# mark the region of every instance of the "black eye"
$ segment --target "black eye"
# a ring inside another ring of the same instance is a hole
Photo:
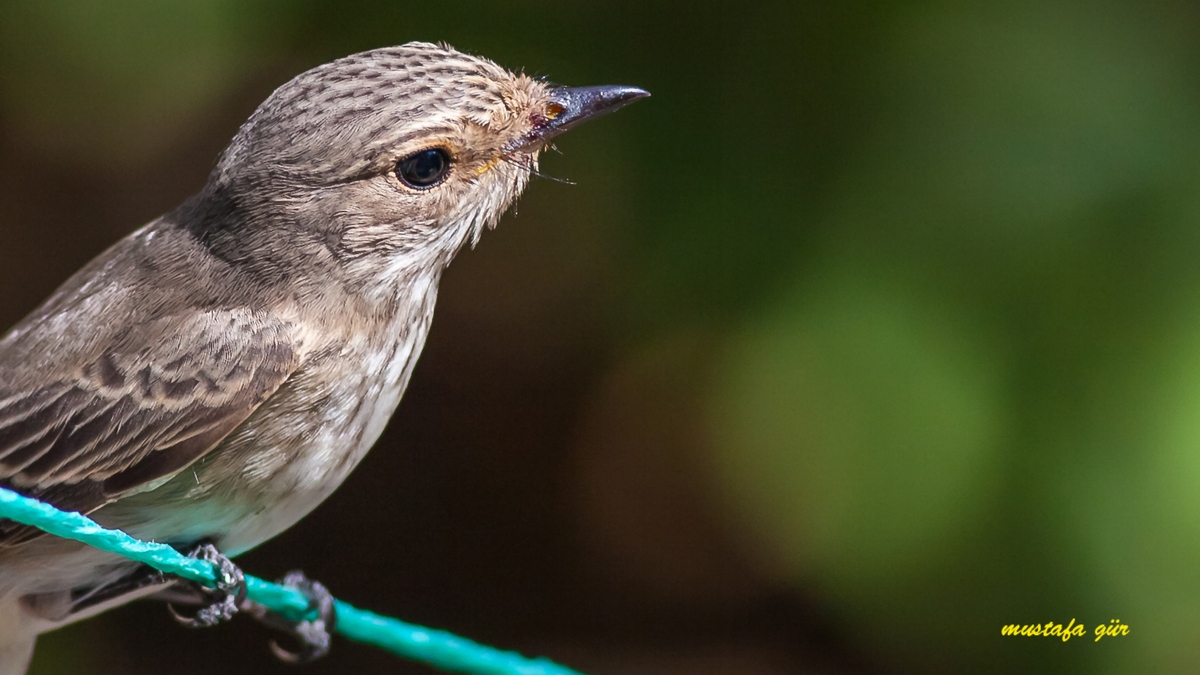
[[[444,149],[434,148],[419,151],[400,160],[396,168],[396,174],[403,182],[413,188],[422,189],[431,187],[441,182],[448,175],[451,163],[449,155]]]

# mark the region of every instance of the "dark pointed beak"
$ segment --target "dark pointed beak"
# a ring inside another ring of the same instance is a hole
[[[562,88],[553,92],[552,102],[548,107],[548,121],[546,138],[555,135],[586,121],[617,110],[639,99],[651,96],[648,92],[636,87],[620,86],[596,86],[592,87]],[[554,108],[557,103],[561,110]]]
[[[639,88],[626,86],[596,86],[592,87],[566,87],[553,90],[550,101],[542,110],[534,111],[531,115],[533,129],[515,144],[514,151],[528,150],[581,123],[619,109],[639,99],[651,96],[648,92]]]

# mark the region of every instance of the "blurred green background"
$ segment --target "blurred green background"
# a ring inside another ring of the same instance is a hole
[[[304,69],[352,52],[414,40],[442,41],[560,83],[642,85],[654,98],[564,136],[541,168],[578,185],[535,181],[513,214],[447,272],[432,334],[405,401],[381,442],[339,493],[296,528],[240,559],[248,571],[271,578],[299,566],[350,602],[603,674],[986,672],[1192,673],[1200,654],[1200,210],[1200,7],[1183,2],[870,3],[440,2],[9,0],[0,19],[0,316],[10,326],[92,255],[197,190],[235,128],[272,89]],[[429,672],[343,640],[326,661],[293,671],[267,655],[268,632],[247,620],[196,633],[174,625],[160,605],[136,604],[42,638],[33,674]],[[1089,628],[1119,618],[1131,635],[1103,640],[1000,637],[1002,624],[1074,620]]]

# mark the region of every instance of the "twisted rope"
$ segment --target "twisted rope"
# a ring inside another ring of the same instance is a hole
[[[337,618],[335,632],[351,640],[375,646],[395,654],[445,671],[473,675],[583,675],[579,672],[544,659],[530,659],[516,653],[497,650],[447,632],[423,627],[360,609],[335,599]],[[214,588],[218,578],[217,567],[209,562],[186,557],[167,545],[138,540],[118,530],[106,529],[79,513],[65,512],[42,502],[0,487],[0,517],[36,527],[50,534],[81,542],[107,552],[115,553],[167,573]],[[301,620],[309,611],[309,599],[297,590],[246,575],[247,597],[290,620]]]

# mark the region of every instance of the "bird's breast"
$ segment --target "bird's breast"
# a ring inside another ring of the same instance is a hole
[[[325,336],[294,375],[214,451],[180,473],[159,489],[112,504],[125,514],[121,519],[141,521],[131,529],[158,541],[184,541],[213,537],[227,554],[236,555],[284,531],[316,507],[341,484],[379,438],[402,397],[429,332],[436,292],[436,278],[409,287],[392,313],[376,323],[347,319],[343,326],[332,316],[326,329],[314,328],[311,341]],[[155,513],[132,513],[141,508]]]

